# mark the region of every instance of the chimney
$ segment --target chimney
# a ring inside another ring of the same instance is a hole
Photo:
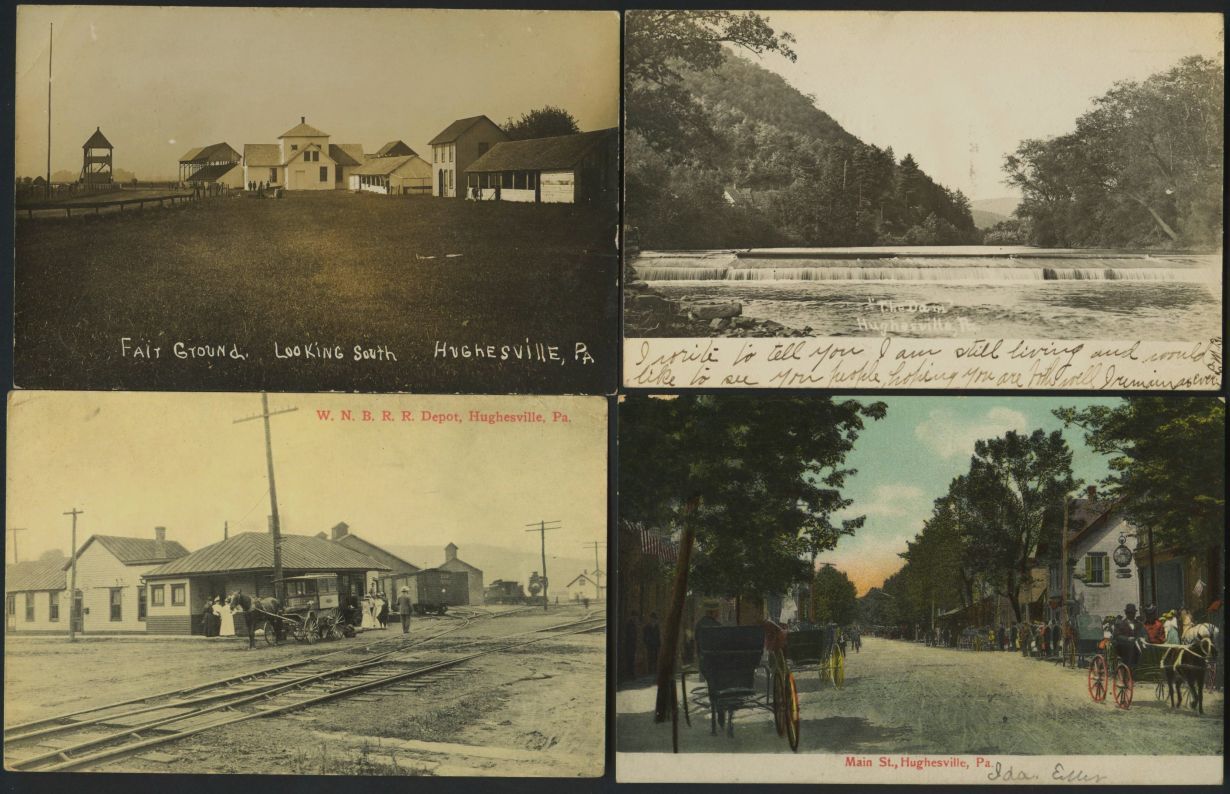
[[[305,116],[301,116],[301,123],[305,123]]]
[[[1092,485],[1089,485],[1086,492],[1088,501],[1091,503],[1096,501],[1097,491],[1096,486]]]
[[[346,523],[341,522],[331,528],[331,539],[335,541],[339,540],[347,535],[349,527]]]
[[[445,561],[448,562],[456,559],[458,547],[455,544],[451,543],[445,547]]]
[[[155,532],[155,539],[160,542],[165,542],[166,538],[166,527],[155,527],[154,534]]]

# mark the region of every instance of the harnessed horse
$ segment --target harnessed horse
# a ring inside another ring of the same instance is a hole
[[[258,621],[253,617],[254,613],[261,613],[272,620],[276,636],[281,639],[283,632],[280,616],[282,611],[280,602],[276,598],[270,597],[251,597],[237,590],[228,600],[231,607],[239,607],[244,609],[250,650],[255,647],[255,635]]]

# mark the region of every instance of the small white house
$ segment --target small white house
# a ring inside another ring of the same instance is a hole
[[[498,143],[465,170],[465,196],[474,200],[496,200],[532,203],[583,203],[614,199],[618,190],[618,129],[607,129],[590,132]]]
[[[350,189],[377,193],[387,195],[431,195],[432,166],[416,155],[375,157],[350,172],[349,181]]]
[[[22,562],[5,567],[6,633],[66,633],[68,629],[68,608],[65,567],[65,558],[61,556],[53,559]]]
[[[306,123],[305,117],[301,117],[301,122],[280,135],[278,144],[245,144],[243,156],[243,181],[246,186],[261,185],[289,190],[332,190],[344,186],[348,168],[356,168],[363,162],[362,147],[356,144],[333,145],[329,143],[330,135]]]
[[[1074,500],[1070,506],[1070,518],[1084,524],[1068,535],[1068,556],[1070,576],[1070,598],[1079,613],[1090,614],[1101,618],[1122,613],[1126,604],[1134,602],[1142,612],[1144,605],[1139,603],[1139,570],[1129,555],[1126,565],[1120,566],[1113,557],[1122,536],[1128,549],[1136,546],[1137,528],[1126,518],[1119,501],[1099,500],[1091,487],[1086,498]],[[1059,567],[1057,563],[1050,566],[1048,590],[1053,597],[1061,590]]]
[[[145,573],[170,561],[187,555],[188,551],[178,542],[166,540],[165,528],[157,527],[153,539],[98,535],[88,538],[76,554],[77,564],[76,585],[81,605],[81,631],[86,634],[100,634],[145,632],[148,607],[143,579]]]
[[[597,580],[597,575],[584,570],[565,586],[566,597],[569,601],[577,602],[586,599],[595,600],[600,597],[600,586]]]

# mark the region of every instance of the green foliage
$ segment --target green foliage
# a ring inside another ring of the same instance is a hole
[[[845,573],[831,566],[823,566],[816,572],[812,593],[812,606],[816,623],[834,623],[845,626],[855,622],[858,618],[858,602],[855,585]]]
[[[511,140],[519,140],[550,137],[579,133],[580,129],[574,117],[565,109],[549,105],[522,114],[519,119],[509,118],[502,129]]]
[[[851,503],[840,491],[852,471],[841,467],[866,419],[882,418],[884,405],[810,397],[731,396],[685,395],[670,399],[632,397],[620,405],[620,465],[621,514],[625,520],[667,530],[692,520],[696,535],[691,585],[700,591],[730,595],[785,592],[791,584],[810,579],[807,561],[862,525],[862,518],[839,520],[834,515]],[[697,499],[700,506],[690,515],[685,506]]]
[[[979,239],[966,197],[933,182],[908,155],[898,164],[892,151],[863,144],[781,77],[736,55],[737,49],[793,57],[789,33],[776,34],[759,15],[730,12],[642,11],[626,15],[626,222],[640,229],[642,245],[654,248],[737,247],[773,245],[843,245],[909,241],[918,244],[970,243]],[[752,200],[729,203],[723,193],[732,185],[752,192]]]
[[[1066,408],[1055,411],[1057,418],[1086,430],[1085,440],[1094,450],[1111,456],[1109,476],[1101,483],[1109,494],[1122,499],[1126,514],[1139,528],[1151,527],[1156,545],[1199,554],[1223,542],[1225,527],[1225,404],[1214,398],[1130,397],[1117,406],[1092,406],[1084,409]]]
[[[1074,132],[1046,140],[1026,140],[1004,160],[1008,183],[1022,189],[1023,199],[1016,216],[1031,221],[1031,242],[1047,246],[1163,246],[1214,247],[1221,241],[1224,125],[1224,72],[1217,62],[1197,56],[1186,58],[1169,71],[1151,76],[1142,83],[1122,82],[1095,100],[1093,108],[1077,119]]]

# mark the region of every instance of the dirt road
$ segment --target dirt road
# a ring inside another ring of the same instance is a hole
[[[901,641],[866,638],[861,653],[849,653],[844,687],[838,690],[812,670],[796,671],[802,719],[799,752],[830,753],[1003,754],[1023,755],[1114,754],[1222,754],[1224,694],[1206,691],[1204,716],[1155,701],[1153,684],[1139,684],[1131,710],[1119,710],[1109,702],[1093,703],[1087,693],[1085,670],[1064,669],[1050,662],[1023,658],[1019,654],[932,648]],[[790,752],[786,740],[778,738],[768,711],[737,713],[734,738],[710,735],[707,717],[695,715],[692,728],[680,727],[682,752]],[[654,689],[647,681],[617,694],[617,748],[624,752],[670,752],[670,725],[653,724]]]

